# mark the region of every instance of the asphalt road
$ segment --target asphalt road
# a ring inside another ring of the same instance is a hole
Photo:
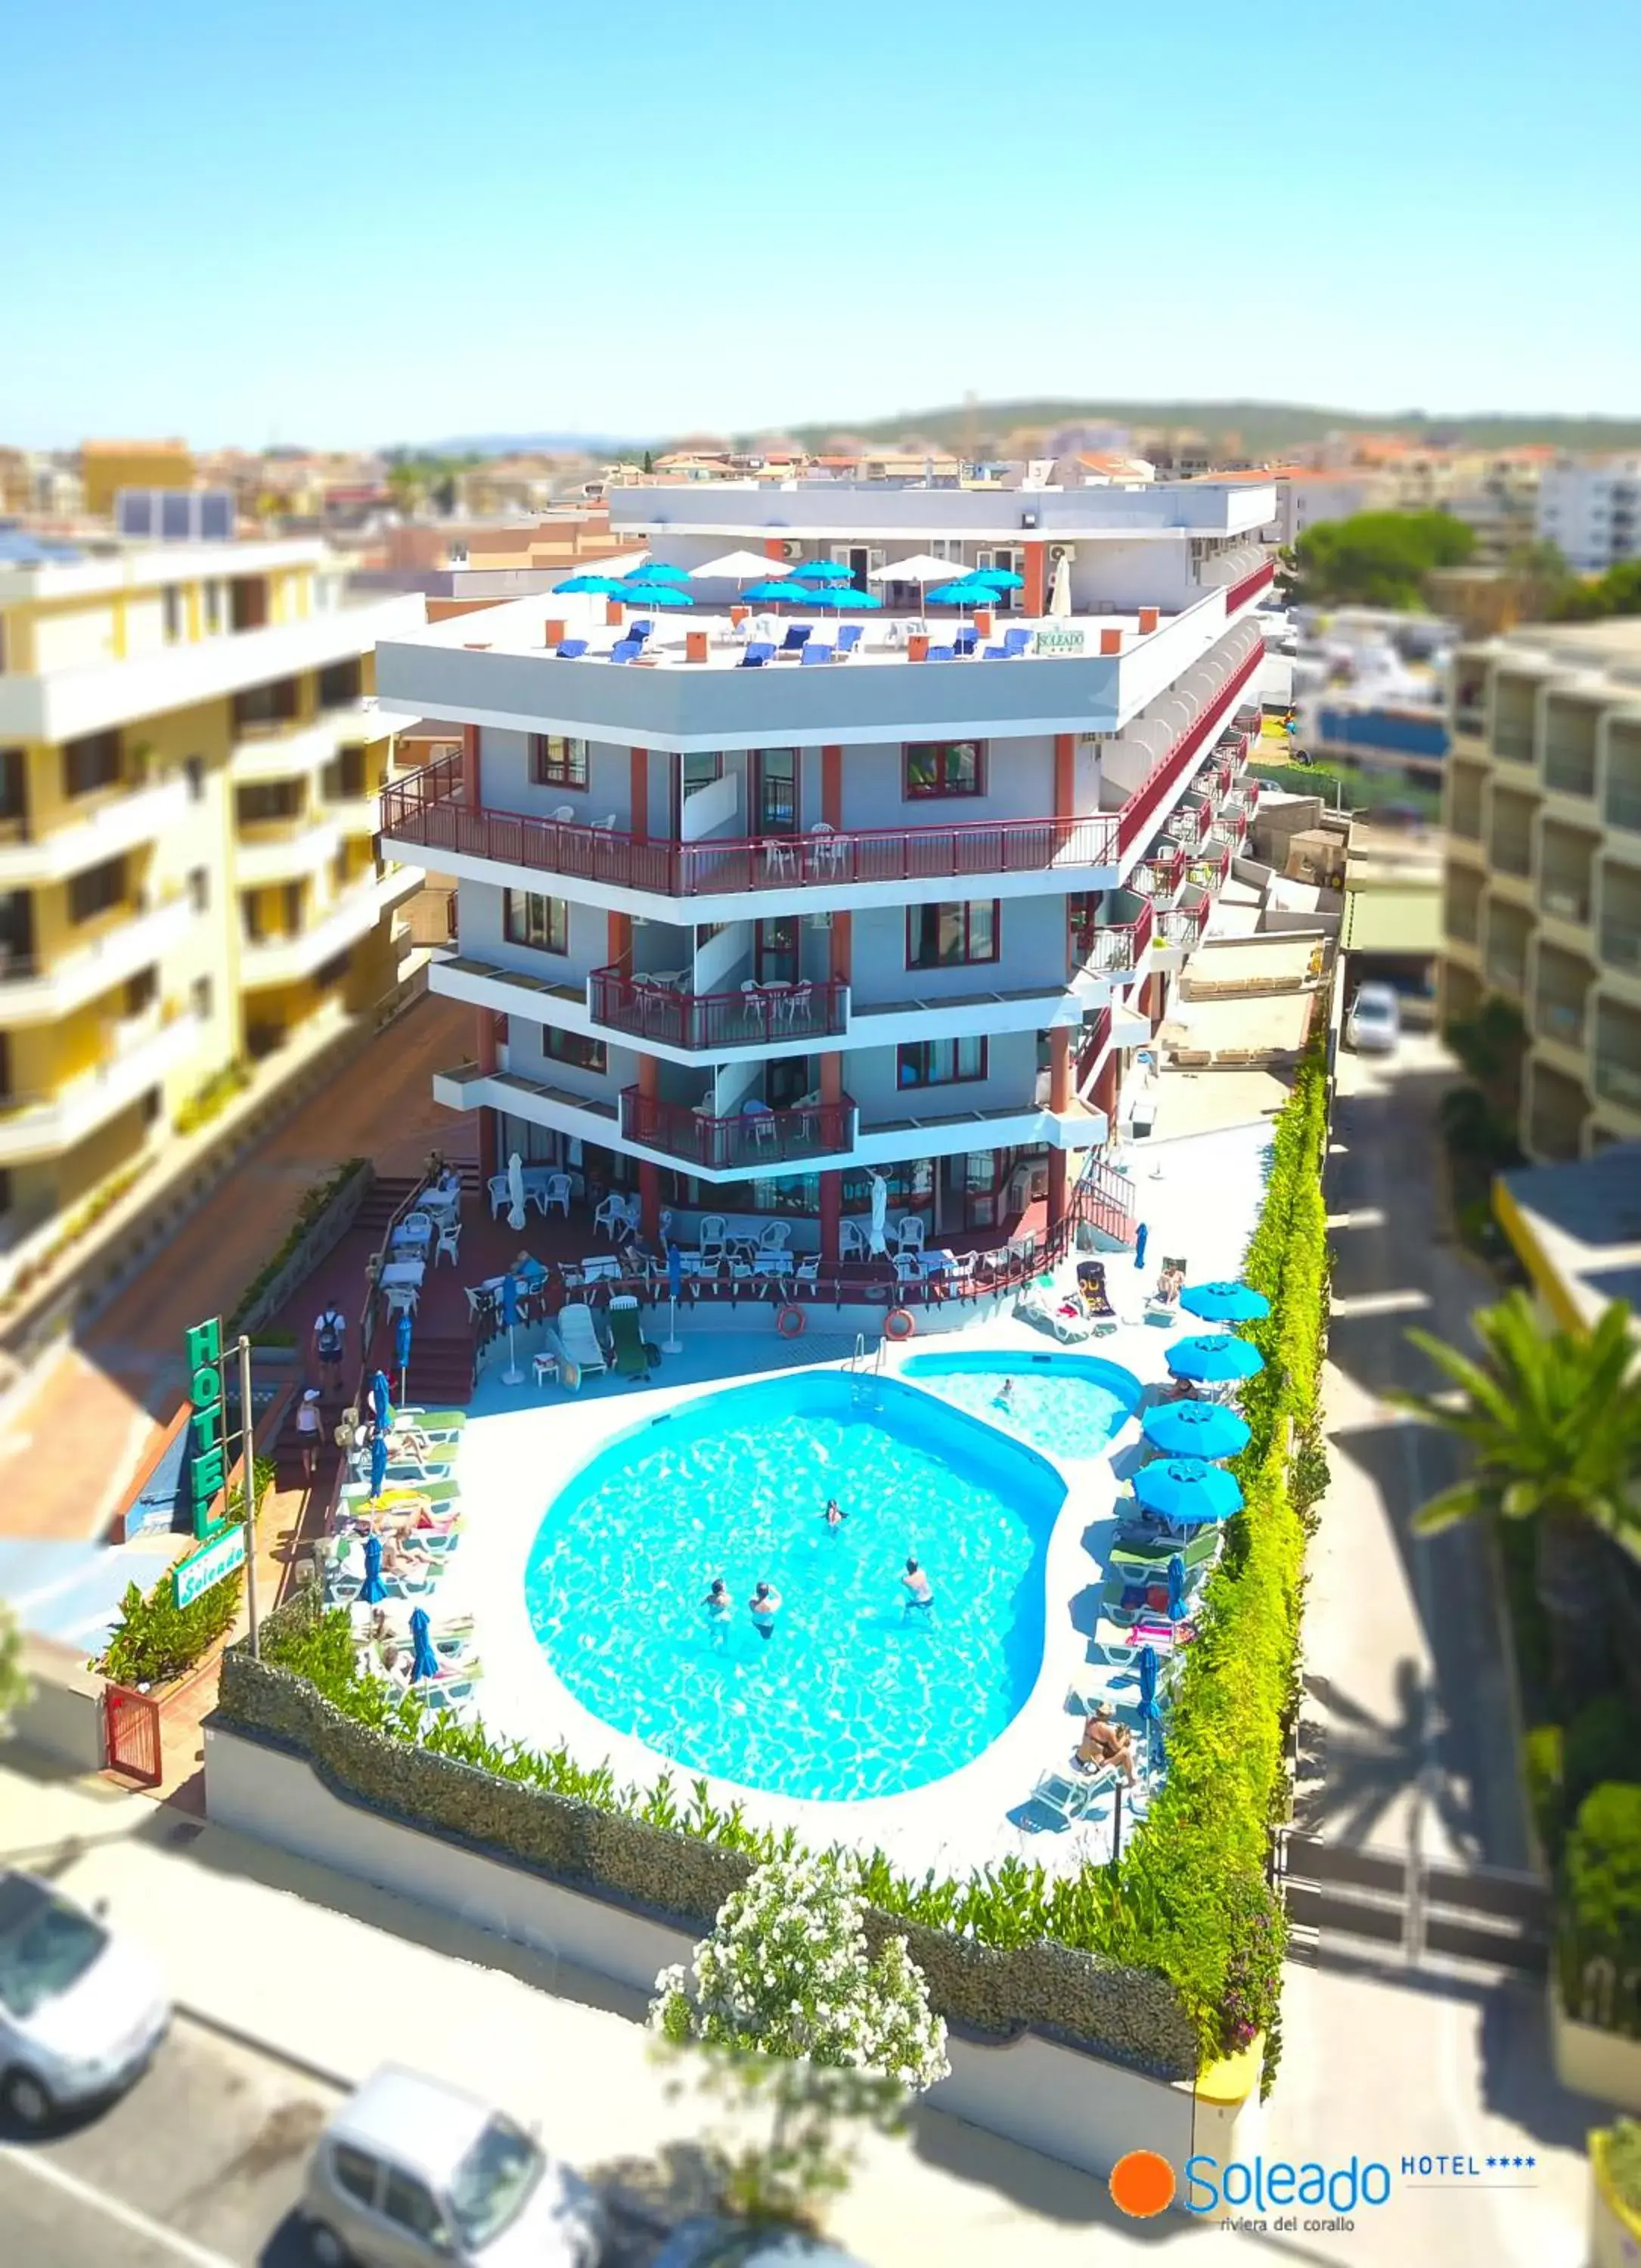
[[[122,2099],[41,2141],[0,2137],[0,2259],[7,2268],[304,2268],[307,2250],[290,2214],[299,2193],[306,2157],[337,2095],[280,2063],[178,2019],[148,2073]]]

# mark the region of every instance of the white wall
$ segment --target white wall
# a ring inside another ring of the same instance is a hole
[[[596,740],[589,747],[588,791],[531,784],[529,771],[529,733],[497,726],[482,727],[480,747],[482,794],[486,806],[541,818],[551,818],[562,806],[571,806],[577,823],[589,824],[614,813],[617,828],[626,830],[631,821],[631,750]]]
[[[852,998],[856,1007],[897,1004],[913,998],[935,1001],[981,992],[1032,989],[1058,991],[1065,986],[1067,961],[1067,912],[1064,895],[1048,894],[1003,901],[1000,908],[1001,954],[996,962],[939,968],[906,968],[906,913],[904,908],[870,909],[854,913],[852,931]]]
[[[504,934],[504,892],[499,887],[462,881],[458,889],[459,937],[462,954],[546,982],[580,987],[588,973],[608,963],[608,917],[602,909],[568,901],[567,954],[560,955],[508,942]],[[541,895],[551,895],[552,876],[540,876]]]
[[[115,659],[112,606],[104,604],[70,612],[38,615],[34,619],[34,671],[38,673],[95,666]]]
[[[902,1090],[897,1086],[898,1049],[891,1047],[851,1050],[845,1059],[845,1086],[859,1107],[862,1128],[911,1117],[931,1121],[962,1117],[978,1109],[1003,1108],[1030,1109],[1033,1105],[1038,1068],[1037,1035],[1030,1031],[994,1034],[987,1040],[987,1072],[985,1079]],[[981,1125],[974,1129],[974,1148],[990,1146],[987,1130]]]
[[[167,641],[165,632],[162,595],[159,592],[151,592],[129,599],[126,614],[126,651],[129,658],[160,652],[175,641]],[[184,633],[186,626],[185,600],[179,593],[179,604],[185,608],[181,620]]]
[[[1053,810],[1053,737],[1039,734],[993,740],[986,744],[984,795],[946,799],[906,799],[902,746],[846,746],[842,755],[842,824],[848,828],[953,826],[986,821],[1045,817]],[[805,758],[806,790],[812,784],[815,793],[813,817],[819,817],[820,763],[811,755]],[[806,795],[806,824],[811,821]]]

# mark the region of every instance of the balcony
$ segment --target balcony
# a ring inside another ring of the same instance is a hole
[[[602,968],[588,976],[587,1002],[589,1021],[636,1041],[705,1055],[751,1047],[764,1052],[792,1043],[841,1037],[849,1027],[849,987],[839,980],[802,983],[782,989],[698,995],[627,975],[617,968]]]
[[[55,1155],[71,1148],[138,1100],[192,1057],[199,1041],[199,1024],[192,1014],[166,1015],[157,1008],[109,1028],[107,1059],[52,1093],[0,1096],[0,1166],[9,1167]]]
[[[88,867],[154,842],[174,828],[188,808],[188,794],[186,781],[179,777],[111,788],[100,798],[87,798],[84,816],[77,811],[62,824],[40,836],[30,835],[26,822],[11,822],[9,836],[0,836],[0,888],[41,884],[63,880]]]
[[[778,1110],[767,1109],[717,1118],[702,1109],[645,1095],[634,1086],[621,1094],[619,1127],[624,1141],[662,1152],[688,1171],[699,1169],[711,1174],[756,1173],[777,1166],[819,1160],[847,1152],[854,1145],[857,1108],[848,1097]]]
[[[1591,916],[1591,899],[1587,882],[1546,875],[1541,881],[1540,894],[1540,909],[1543,917],[1580,929],[1588,928]]]
[[[186,936],[193,917],[188,897],[179,891],[152,904],[136,907],[88,945],[48,960],[0,953],[0,1023],[9,1027],[63,1018],[150,965]]]
[[[1491,744],[1494,755],[1503,761],[1531,764],[1534,755],[1534,734],[1530,727],[1525,730],[1496,725]]]
[[[1548,994],[1541,990],[1534,1006],[1534,1023],[1535,1030],[1543,1038],[1576,1051],[1581,1049],[1584,1042],[1586,1018],[1583,1005],[1564,997]]]
[[[1183,848],[1176,848],[1145,860],[1129,877],[1129,887],[1147,892],[1154,900],[1168,900],[1174,896],[1186,877],[1186,854]]]
[[[404,728],[405,718],[380,711],[373,698],[366,697],[324,711],[312,722],[243,727],[230,754],[230,777],[234,784],[271,784],[318,773],[336,759],[340,748],[383,739]],[[373,797],[369,830],[373,832],[377,822]]]
[[[1603,920],[1600,929],[1600,954],[1603,963],[1611,968],[1641,973],[1641,926],[1618,920]]]
[[[253,888],[318,875],[329,865],[339,848],[342,830],[330,814],[317,818],[311,813],[294,819],[242,823],[238,829],[234,857],[235,883],[240,888]]]
[[[1577,747],[1550,743],[1545,751],[1544,773],[1547,788],[1557,793],[1586,800],[1594,794],[1595,766],[1593,746]]]
[[[1233,610],[1256,599],[1268,590],[1274,579],[1275,563],[1268,561],[1228,587],[1225,592],[1225,604],[1227,617]]]
[[[1101,925],[1090,932],[1079,968],[1082,974],[1111,977],[1134,975],[1153,937],[1154,910],[1148,902],[1137,918],[1127,923]]]
[[[1611,827],[1641,834],[1641,783],[1630,784],[1611,778],[1607,786],[1604,805],[1605,817]]]
[[[239,950],[239,982],[246,990],[272,988],[301,981],[373,931],[381,914],[420,883],[419,871],[401,868],[380,878],[368,874],[349,887],[334,908],[306,929],[270,933],[241,941]]]
[[[1599,1097],[1616,1104],[1628,1112],[1641,1114],[1641,1071],[1599,1057],[1593,1067],[1593,1085]]]

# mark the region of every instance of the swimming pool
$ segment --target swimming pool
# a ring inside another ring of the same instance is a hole
[[[1066,1491],[1046,1462],[964,1415],[896,1382],[817,1371],[781,1376],[691,1400],[606,1444],[548,1508],[526,1562],[526,1601],[537,1640],[564,1685],[589,1712],[691,1771],[788,1796],[840,1800],[898,1794],[943,1777],[980,1755],[1028,1699],[1043,1660],[1046,1544]],[[907,1610],[899,1579],[908,1551],[922,1561],[935,1591],[931,1610]],[[755,1629],[747,1605],[758,1580],[772,1583],[783,1602],[769,1639]],[[714,1576],[726,1580],[733,1611],[713,1623],[703,1602]],[[835,1530],[823,1518],[830,1497],[848,1514]]]
[[[924,1390],[1016,1436],[1040,1451],[1063,1459],[1080,1460],[1098,1456],[1138,1408],[1143,1389],[1136,1378],[1123,1367],[1090,1356],[1043,1352],[1017,1353],[994,1349],[913,1355],[901,1366],[901,1374]],[[1007,1381],[1012,1388],[1006,1404],[998,1398]]]

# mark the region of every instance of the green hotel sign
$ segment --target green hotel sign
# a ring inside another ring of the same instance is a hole
[[[194,1326],[185,1334],[190,1400],[190,1494],[195,1536],[203,1539],[216,1526],[211,1512],[226,1483],[221,1359],[221,1324],[219,1316]]]
[[[240,1521],[225,1522],[203,1545],[174,1565],[172,1574],[174,1603],[179,1609],[184,1608],[243,1565],[246,1554],[246,1529]]]

